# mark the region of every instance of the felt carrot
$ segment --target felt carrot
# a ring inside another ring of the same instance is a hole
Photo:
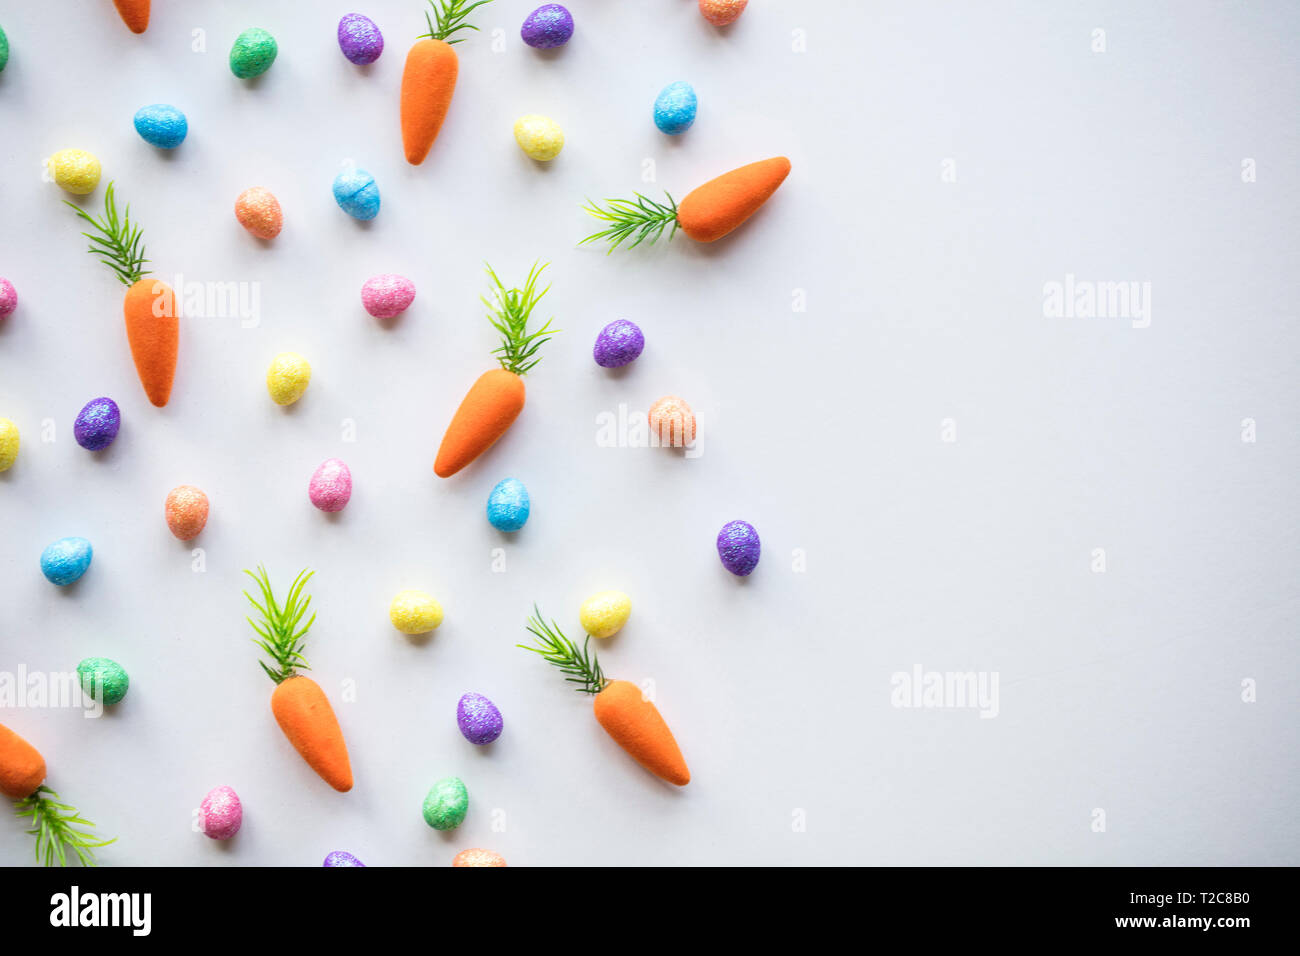
[[[537,352],[558,330],[552,329],[550,318],[536,331],[528,332],[528,322],[532,311],[551,286],[537,291],[537,281],[548,264],[533,264],[523,288],[506,289],[489,265],[486,270],[493,284],[492,298],[482,297],[489,310],[489,320],[501,335],[502,344],[494,350],[501,367],[484,373],[472,386],[455,413],[438,450],[433,470],[440,477],[450,477],[480,456],[508,429],[525,405],[525,388],[522,377],[540,361]]]
[[[127,287],[123,307],[127,336],[138,376],[151,403],[160,408],[168,403],[173,383],[178,352],[179,326],[174,291],[163,281],[144,278],[151,272],[143,267],[147,262],[140,228],[129,219],[129,203],[120,217],[116,206],[114,184],[110,182],[106,190],[104,218],[98,219],[73,203],[65,201],[95,231],[81,233],[90,240],[89,252],[102,260]]]
[[[592,695],[595,718],[609,735],[643,767],[663,779],[678,786],[684,786],[690,782],[690,773],[675,739],[653,702],[647,700],[639,686],[625,680],[610,680],[605,677],[595,654],[588,651],[589,635],[581,650],[563,635],[555,621],[547,627],[535,605],[533,615],[528,619],[527,628],[536,638],[536,645],[520,644],[516,646],[537,653],[564,673],[567,681],[577,684],[579,692]]]
[[[140,34],[147,30],[150,18],[151,0],[112,0],[121,18],[133,33]]]
[[[420,36],[407,55],[401,84],[400,109],[403,144],[407,162],[417,166],[424,161],[440,130],[452,98],[458,75],[458,57],[452,45],[462,40],[453,36],[461,30],[478,28],[464,21],[470,13],[491,0],[428,0],[434,12],[432,18],[426,10],[427,33]]]
[[[344,737],[328,699],[316,681],[296,673],[297,669],[310,669],[302,654],[305,636],[315,620],[315,613],[303,624],[311,599],[302,592],[314,573],[304,570],[295,578],[282,607],[276,600],[267,572],[260,565],[257,572],[244,570],[257,584],[262,598],[260,602],[245,591],[244,595],[261,616],[260,622],[247,618],[259,637],[252,640],[269,655],[273,666],[259,661],[264,671],[277,685],[271,699],[272,711],[282,731],[306,762],[337,791],[346,792],[352,788],[353,777]]]
[[[58,801],[58,794],[45,785],[46,765],[42,755],[26,740],[0,723],[0,793],[15,800],[16,815],[29,818],[32,825],[28,832],[36,838],[35,850],[36,858],[47,866],[67,864],[68,850],[72,851],[83,866],[95,866],[93,850],[111,844],[114,840],[99,840],[86,830],[95,825],[84,818],[72,807]]]
[[[668,239],[672,239],[679,227],[689,237],[700,242],[712,242],[730,233],[753,215],[784,181],[792,166],[786,157],[775,157],[740,167],[711,180],[687,194],[679,205],[666,192],[667,204],[657,202],[636,192],[633,199],[607,199],[604,209],[589,200],[584,208],[590,215],[609,224],[606,228],[583,239],[580,244],[601,240],[610,242],[610,253],[627,239],[632,239],[628,249],[645,242],[653,243],[671,226]]]

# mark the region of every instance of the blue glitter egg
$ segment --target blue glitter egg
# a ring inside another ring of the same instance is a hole
[[[656,126],[663,132],[669,135],[679,135],[691,127],[695,121],[698,107],[698,98],[691,84],[681,81],[669,84],[661,91],[655,101],[653,115]]]
[[[619,319],[606,325],[598,335],[593,350],[593,358],[598,365],[605,368],[615,368],[624,366],[637,359],[644,349],[645,342],[643,333],[636,324],[628,320]]]
[[[323,863],[323,867],[360,867],[364,868],[365,864],[352,854],[346,851],[333,851],[328,854]]]
[[[342,17],[339,22],[337,32],[338,43],[345,57],[352,63],[358,65],[366,65],[375,62],[382,53],[384,46],[383,36],[377,25],[367,17],[358,13],[350,13]]]
[[[524,484],[516,478],[507,478],[498,483],[492,490],[487,503],[487,518],[494,528],[504,532],[514,532],[520,530],[527,522],[530,512],[530,497]]]
[[[108,447],[116,438],[120,428],[120,410],[116,403],[109,397],[100,397],[91,400],[81,409],[74,422],[74,438],[79,445],[87,450],[98,451]]]
[[[79,537],[69,537],[58,540],[47,547],[43,552],[40,560],[42,572],[51,583],[60,586],[66,586],[72,584],[85,574],[89,567],[93,556],[93,548],[87,539]]]
[[[742,520],[736,520],[726,523],[717,535],[716,546],[722,564],[728,571],[737,576],[748,576],[756,567],[759,562],[761,551],[761,543],[756,529],[750,524]]]
[[[568,42],[574,31],[574,20],[569,11],[562,5],[555,3],[548,3],[534,10],[525,20],[521,28],[521,36],[525,43],[531,47],[539,49],[547,49],[561,46]]]
[[[134,126],[138,134],[149,144],[162,149],[170,150],[180,145],[186,137],[188,129],[187,120],[183,112],[173,106],[165,104],[156,104],[142,107],[134,116]]]
[[[373,176],[364,170],[354,168],[350,168],[338,174],[333,183],[333,194],[340,208],[356,219],[366,221],[376,217],[380,209],[380,192]]]

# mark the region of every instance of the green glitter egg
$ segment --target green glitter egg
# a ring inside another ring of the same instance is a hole
[[[4,69],[7,63],[9,56],[9,44],[3,28],[0,28],[0,72]]]
[[[449,830],[460,826],[466,815],[468,808],[468,792],[462,781],[456,777],[446,777],[436,781],[423,802],[423,817],[430,827],[439,830]]]
[[[240,79],[249,79],[260,75],[269,69],[277,56],[278,48],[274,37],[262,28],[250,28],[238,36],[230,52],[229,63],[233,74]]]
[[[82,660],[78,666],[77,670],[81,686],[84,692],[95,700],[102,700],[105,705],[114,705],[121,701],[126,695],[129,685],[129,678],[124,668],[116,662],[107,658],[95,657]]]

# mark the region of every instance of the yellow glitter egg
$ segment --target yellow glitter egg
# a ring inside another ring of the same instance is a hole
[[[626,624],[631,612],[631,599],[627,594],[617,591],[603,591],[589,597],[580,607],[580,620],[582,628],[590,635],[597,638],[607,638],[618,632]]]
[[[292,352],[284,352],[275,356],[267,373],[266,381],[269,394],[275,403],[283,406],[292,404],[301,398],[309,383],[311,375],[311,364],[300,354]]]
[[[0,418],[0,473],[8,470],[14,463],[18,455],[20,439],[18,427],[13,421],[7,418]]]
[[[558,124],[548,117],[536,114],[529,114],[518,119],[514,125],[514,136],[521,149],[531,158],[538,161],[550,161],[559,154],[564,144],[564,135]]]
[[[67,192],[78,195],[90,194],[96,187],[101,177],[101,164],[95,156],[87,151],[76,149],[65,149],[57,152],[48,160],[48,167],[55,183]]]
[[[407,589],[398,592],[392,600],[389,611],[390,619],[395,628],[405,634],[414,635],[427,633],[437,628],[443,621],[443,608],[429,593],[416,589]]]

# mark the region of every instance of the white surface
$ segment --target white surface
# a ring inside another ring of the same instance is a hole
[[[1296,438],[1297,10],[1286,3],[754,3],[730,31],[713,30],[688,0],[570,3],[578,29],[567,49],[538,55],[516,36],[534,0],[499,0],[476,15],[448,122],[422,168],[403,162],[396,112],[404,50],[425,24],[419,1],[156,3],[148,34],[132,37],[109,4],[63,1],[0,9],[13,54],[0,82],[1,273],[19,287],[20,310],[0,326],[0,411],[23,429],[20,462],[0,479],[0,670],[68,671],[89,654],[121,660],[133,680],[126,703],[97,722],[66,709],[5,710],[0,719],[40,746],[54,786],[120,842],[101,854],[105,864],[318,864],[330,849],[349,849],[371,865],[443,865],[469,845],[497,849],[514,865],[628,863],[1298,863]],[[261,319],[188,318],[171,405],[148,406],[129,360],[116,282],[89,255],[57,188],[40,181],[41,158],[67,145],[95,151],[139,220],[161,278],[259,284]],[[621,753],[549,666],[514,647],[533,600],[575,633],[580,600],[605,587],[634,595],[632,623],[599,650],[608,673],[651,681],[695,775],[682,792],[660,784]],[[274,724],[241,598],[242,569],[263,561],[282,588],[302,565],[317,569],[310,661],[340,714],[358,783],[336,795],[295,755]],[[553,262],[544,310],[563,330],[528,381],[528,408],[493,452],[450,481],[430,471],[443,427],[495,344],[479,303],[484,259],[514,282],[536,257]],[[582,198],[690,188],[736,165],[783,152],[794,170],[772,202],[738,234],[710,248],[686,241],[607,257],[574,241],[590,230]],[[597,415],[682,394],[701,417],[703,455],[596,446]],[[999,716],[891,707],[891,674],[914,667],[999,672]],[[1043,284],[1065,278],[1152,282],[1152,324],[1043,317]],[[177,483],[197,483],[212,499],[202,574],[162,522],[163,497]],[[447,621],[429,642],[410,642],[389,627],[386,602],[401,587],[426,587],[443,601]],[[384,209],[370,227],[351,222],[332,202],[329,183],[347,159],[378,177]],[[56,590],[36,570],[41,548],[66,534],[93,540],[95,565],[75,589]],[[620,316],[642,324],[648,349],[624,375],[597,369],[589,354],[597,329]],[[735,516],[759,527],[765,555],[753,578],[737,582],[718,566],[713,535]],[[385,270],[412,276],[419,298],[391,330],[362,313],[359,286]],[[438,835],[420,819],[424,791],[446,773],[466,780],[473,808],[461,831]],[[148,102],[173,102],[189,115],[190,139],[169,157],[138,140],[130,117]],[[244,798],[244,831],[224,846],[191,831],[191,811],[220,783]],[[285,209],[285,232],[265,247],[237,227],[232,202],[250,184],[270,187]],[[464,690],[486,692],[506,715],[502,740],[478,751],[457,734],[454,703]],[[525,481],[535,504],[525,531],[504,539],[483,518],[488,490],[507,474]],[[388,47],[370,70],[348,65],[334,42],[338,16],[358,8],[380,23]],[[267,400],[263,374],[277,351],[300,350],[315,366],[307,397],[287,412]],[[237,82],[225,64],[235,34],[257,24],[276,35],[281,54],[260,83]],[[676,78],[694,82],[702,105],[695,129],[670,141],[650,121],[655,94]],[[510,127],[526,111],[554,116],[568,136],[561,158],[543,169],[519,154]],[[310,507],[305,486],[317,463],[338,455],[353,468],[353,502],[334,520]],[[122,404],[122,435],[101,457],[74,444],[72,418],[98,394]],[[29,863],[30,842],[16,820],[0,826],[0,860]],[[1242,158],[1257,160],[1258,183],[1240,181]],[[1241,442],[1241,419],[1257,420],[1258,442]],[[1091,573],[1091,549],[1105,548],[1108,571]],[[1242,679],[1258,681],[1258,702],[1241,702]],[[1106,29],[1108,52],[1090,50],[1095,27]]]

